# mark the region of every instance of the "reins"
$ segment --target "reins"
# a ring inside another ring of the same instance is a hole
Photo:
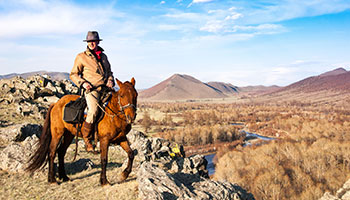
[[[108,104],[108,103],[110,100],[108,101],[106,106],[105,107],[109,109],[113,114],[110,114],[106,112],[104,108],[100,105],[101,104],[97,102],[97,106],[101,109],[104,114],[112,118],[112,121],[116,115],[118,118],[119,113],[123,114],[125,117],[126,119],[127,117],[124,111],[126,108],[131,107],[136,111],[137,109],[135,105],[133,104],[128,103],[128,104],[123,106],[121,105],[120,96],[118,92],[118,104],[120,108],[121,109],[116,112],[109,107]],[[99,99],[92,94],[91,94],[95,99],[99,101]]]

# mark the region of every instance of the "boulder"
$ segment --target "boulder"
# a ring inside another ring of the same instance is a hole
[[[208,172],[206,168],[208,162],[203,155],[198,155],[187,158],[186,157],[182,146],[164,139],[160,138],[152,137],[148,137],[141,132],[133,130],[131,130],[127,136],[135,155],[135,160],[133,166],[134,170],[138,170],[141,163],[145,161],[151,161],[155,163],[167,170],[174,172],[181,172],[186,173],[197,174],[203,177],[209,177]],[[127,166],[127,160],[124,161],[123,166]]]
[[[23,124],[19,124],[11,125],[0,128],[0,140],[4,142],[6,144],[8,144],[12,142],[17,140],[20,141],[24,141],[26,137],[40,134],[40,133],[36,131],[40,131],[36,128],[33,128],[38,126],[40,126],[39,125],[27,123],[21,123]],[[28,132],[29,129],[36,130],[32,132],[34,133],[28,133],[29,131]]]
[[[66,94],[78,93],[78,88],[69,81],[70,80],[54,81],[48,76],[44,75],[35,75],[25,79],[18,76],[8,80],[1,80],[0,85],[0,92],[5,95],[4,99],[6,99],[11,102],[17,103],[25,101],[37,100],[40,97],[55,96],[53,97],[59,98]]]
[[[23,124],[10,125],[12,126],[5,127],[0,129],[0,138],[1,140],[7,142],[5,143],[10,143],[14,141],[19,142],[23,141],[28,137],[35,135],[38,137],[40,136],[41,132],[41,125],[26,123],[21,123]]]
[[[1,129],[1,136],[5,135],[4,132],[8,132],[6,140],[10,141],[10,144],[0,151],[0,170],[2,170],[14,173],[19,173],[23,172],[28,163],[30,156],[36,151],[39,138],[41,134],[42,125],[32,124],[24,124],[20,125],[16,125],[4,128]],[[96,166],[90,159],[86,159],[82,158],[72,163],[69,162],[64,165],[66,169],[68,174],[72,174],[96,167]],[[39,172],[47,172],[47,166],[46,166]]]
[[[319,199],[322,200],[349,200],[350,198],[350,179],[346,182],[345,182],[343,186],[337,191],[335,195],[330,194],[332,193],[327,192]]]
[[[139,187],[139,195],[140,199],[238,199],[254,199],[254,197],[238,186],[227,182],[218,182],[210,180],[208,175],[207,166],[208,162],[203,155],[197,155],[186,158],[182,146],[160,138],[150,137],[145,136],[142,132],[132,130],[127,136],[132,148],[136,155],[133,167],[133,171],[137,171],[137,179]],[[126,167],[127,160],[122,164]]]
[[[27,137],[30,137],[34,135],[38,138],[40,137],[42,129],[42,126],[37,124],[23,124],[20,128],[20,129],[17,133],[16,137],[14,139],[15,142],[20,142],[24,141]]]
[[[137,179],[139,191],[139,199],[149,199],[160,200],[165,199],[169,200],[176,199],[216,199],[251,200],[255,198],[239,186],[228,182],[219,182],[204,178],[195,174],[188,174],[179,172],[177,173],[169,173],[158,167],[151,162],[143,162],[140,167],[137,173]]]
[[[36,146],[39,139],[36,135],[32,135],[34,136],[27,137],[22,143],[17,142],[13,142],[0,152],[0,169],[5,171],[12,172],[24,172],[24,168],[25,168],[32,153],[36,150]]]

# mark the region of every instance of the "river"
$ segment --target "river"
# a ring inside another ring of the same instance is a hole
[[[263,136],[253,133],[248,132],[243,130],[240,131],[246,134],[245,145],[242,146],[245,146],[243,147],[253,145],[248,141],[254,139],[259,139],[267,141],[271,140],[275,140],[277,138],[272,138]],[[213,162],[213,158],[214,158],[216,154],[214,153],[215,154],[210,154],[205,156],[205,158],[208,162],[207,169],[210,176],[214,174],[215,172],[215,166]]]

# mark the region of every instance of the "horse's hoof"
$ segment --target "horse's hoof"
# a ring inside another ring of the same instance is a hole
[[[111,185],[109,181],[105,181],[103,184],[101,181],[101,186],[104,186],[102,187],[106,186],[110,186]]]
[[[52,185],[57,185],[59,184],[55,181],[49,181],[49,184]]]
[[[66,175],[66,177],[61,178],[63,182],[65,182],[70,181],[70,177],[69,179]]]
[[[121,183],[125,181],[129,175],[129,173],[125,171],[123,171],[120,176],[119,179],[118,183]]]

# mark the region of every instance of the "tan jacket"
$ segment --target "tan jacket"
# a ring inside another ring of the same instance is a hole
[[[111,71],[111,67],[106,55],[103,53],[100,54],[101,58],[101,63],[97,61],[96,57],[92,53],[88,47],[85,51],[77,55],[72,69],[70,74],[70,78],[79,88],[85,82],[87,81],[95,87],[106,84],[109,79],[114,83],[113,73]],[[102,51],[104,50],[100,47],[97,47]]]

